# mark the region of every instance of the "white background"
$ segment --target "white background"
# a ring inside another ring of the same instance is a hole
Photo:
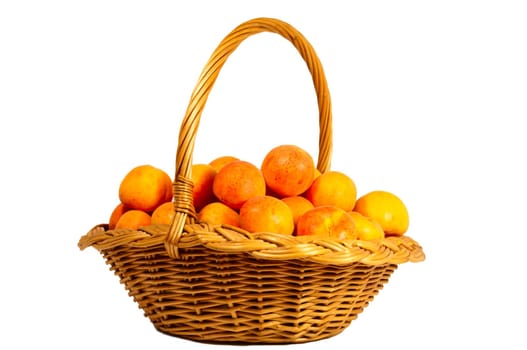
[[[526,313],[525,262],[527,195],[525,162],[527,101],[527,11],[521,1],[259,1],[187,1],[102,1],[3,1],[0,5],[0,202],[2,206],[0,316],[2,326],[0,348],[126,348],[130,349],[219,348],[158,334],[93,248],[81,252],[76,246],[80,237],[96,224],[106,222],[117,201],[118,181],[133,166],[147,162],[173,173],[180,122],[201,69],[220,40],[239,23],[254,17],[275,17],[287,21],[301,31],[314,46],[324,66],[332,96],[334,129],[332,169],[347,172],[355,181],[360,194],[377,188],[395,192],[406,202],[412,218],[408,234],[422,244],[428,257],[424,263],[402,265],[370,306],[341,335],[319,342],[285,347],[289,349],[345,346],[358,349],[425,349],[495,347],[506,349],[526,349],[525,318]],[[295,142],[317,157],[317,108],[312,82],[303,62],[289,43],[278,36],[261,34],[245,41],[225,64],[203,114],[194,152],[194,162],[206,162],[219,155],[230,154],[258,163],[272,145]]]

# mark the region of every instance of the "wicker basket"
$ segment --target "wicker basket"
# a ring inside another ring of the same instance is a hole
[[[225,37],[213,53],[205,67],[194,90],[180,130],[176,161],[174,188],[175,217],[171,225],[153,225],[137,230],[109,230],[106,224],[96,226],[79,240],[81,250],[91,246],[99,251],[133,298],[159,332],[197,341],[229,343],[302,343],[330,337],[340,333],[358,316],[384,285],[400,263],[423,261],[424,255],[420,245],[409,237],[389,237],[377,242],[356,240],[342,241],[289,236],[272,233],[250,233],[226,225],[214,226],[197,222],[192,201],[191,165],[196,132],[205,103],[222,66],[228,57],[244,39],[256,33],[265,32],[277,33],[291,42],[307,64],[316,90],[320,115],[320,127],[318,169],[323,173],[329,169],[332,140],[330,96],[322,67],[315,52],[303,35],[290,25],[279,20],[267,18],[257,18],[241,24]]]

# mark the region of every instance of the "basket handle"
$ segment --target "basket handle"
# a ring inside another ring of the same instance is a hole
[[[319,150],[317,168],[322,172],[329,170],[332,147],[332,124],[331,101],[326,79],[321,63],[316,53],[311,45],[300,32],[286,22],[272,18],[255,18],[239,25],[222,40],[207,62],[194,89],[180,128],[176,159],[176,168],[174,182],[174,194],[175,214],[165,241],[165,247],[170,257],[179,258],[178,245],[186,223],[195,223],[196,215],[192,198],[192,183],[191,179],[192,157],[197,130],[203,109],[213,85],[217,78],[222,67],[231,53],[247,38],[252,35],[263,32],[269,32],[278,34],[291,42],[298,51],[306,63],[311,74],[317,96],[319,112]]]

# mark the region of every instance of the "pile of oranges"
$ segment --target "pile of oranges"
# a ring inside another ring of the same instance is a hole
[[[409,220],[407,208],[400,198],[388,191],[371,191],[357,198],[357,190],[354,181],[345,173],[337,171],[318,172],[311,154],[296,145],[280,145],[270,150],[265,156],[260,166],[231,156],[221,156],[208,163],[192,164],[193,201],[198,220],[212,224],[226,224],[252,232],[274,232],[287,235],[328,237],[338,239],[354,239],[369,240],[380,239],[390,235],[402,235],[408,230]],[[119,189],[119,203],[110,215],[109,229],[127,228],[134,229],[152,224],[171,224],[175,212],[172,191],[172,180],[166,172],[150,165],[140,165],[129,171],[122,180]]]

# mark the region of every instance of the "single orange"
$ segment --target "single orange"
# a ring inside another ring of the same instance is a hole
[[[286,197],[299,195],[308,189],[312,182],[315,174],[315,165],[313,159],[309,153],[300,147],[293,145],[281,145],[274,148],[266,154],[262,163],[261,168],[266,183],[269,188],[279,196]]]
[[[122,180],[119,187],[119,197],[121,202],[128,208],[133,209],[142,210],[146,212],[152,212],[158,206],[163,203],[171,200],[172,196],[172,183],[171,179],[167,173],[160,169],[149,165],[141,165],[134,168],[127,173]]]
[[[151,216],[147,213],[141,210],[131,209],[122,214],[115,227],[117,229],[131,229],[136,230],[143,226],[147,226],[151,224]]]
[[[203,207],[197,216],[198,220],[209,223],[214,225],[218,224],[227,224],[232,226],[239,227],[239,216],[238,212],[224,204],[220,202],[212,202]]]
[[[175,213],[174,203],[171,200],[170,202],[166,202],[157,207],[151,214],[151,224],[166,224],[168,225],[172,223]]]
[[[378,190],[367,193],[358,199],[355,205],[354,210],[371,219],[380,224],[386,235],[402,235],[408,230],[409,224],[409,216],[408,211],[403,201],[397,196],[391,192]]]
[[[254,164],[242,160],[231,162],[225,165],[216,175],[213,184],[213,192],[217,199],[228,206],[236,210],[240,209],[243,204],[250,198],[256,196],[265,195],[266,191],[265,181],[261,172]]]
[[[279,199],[269,196],[255,196],[246,201],[240,209],[240,227],[250,232],[271,232],[291,235],[294,231],[294,221],[293,214],[289,206]]]
[[[223,166],[233,161],[235,161],[239,160],[239,158],[232,156],[224,155],[226,156],[221,156],[214,159],[209,163],[217,172],[223,168]]]
[[[110,230],[115,228],[117,222],[123,213],[127,211],[128,209],[123,203],[119,203],[113,210],[110,216],[109,222],[109,226],[108,224]]]
[[[335,206],[344,210],[345,211],[351,211],[355,204],[357,194],[354,181],[344,173],[336,171],[329,171],[322,174],[315,179],[309,188],[305,193],[306,198],[312,202],[315,207],[328,205]]]
[[[193,195],[193,202],[196,212],[200,211],[204,206],[216,200],[213,191],[213,182],[217,172],[211,165],[207,164],[193,164],[192,167]]]
[[[290,196],[292,197],[287,197],[280,199],[289,206],[293,214],[294,222],[296,226],[299,217],[309,210],[314,208],[313,204],[307,199],[301,196]]]
[[[370,219],[355,211],[350,211],[349,213],[352,217],[354,221],[357,233],[357,238],[361,240],[371,240],[382,239],[385,235],[381,225],[371,219]]]
[[[356,239],[357,235],[353,219],[349,213],[335,206],[319,206],[306,212],[297,220],[296,233],[299,236],[313,235],[319,237],[337,239]]]

